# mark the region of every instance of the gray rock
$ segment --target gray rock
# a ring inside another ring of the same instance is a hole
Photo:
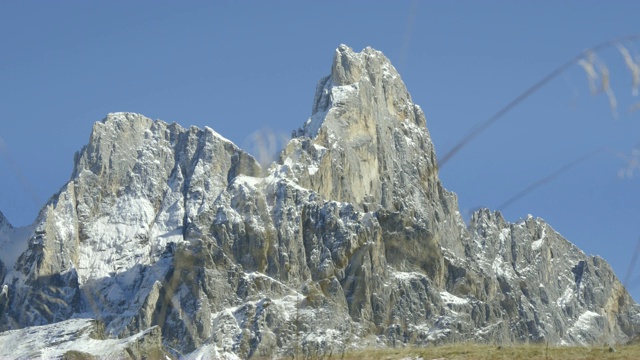
[[[6,234],[12,227],[8,220],[4,217],[4,216],[1,211],[0,214],[0,234]],[[7,271],[7,268],[1,258],[0,261],[0,284],[2,284],[6,275]]]
[[[3,262],[0,259],[0,284],[2,284],[6,275],[7,270]]]
[[[507,223],[500,214],[480,209],[466,226],[459,213],[456,195],[444,189],[438,177],[435,153],[422,110],[414,104],[398,73],[382,53],[368,48],[357,54],[344,45],[337,48],[330,75],[318,83],[311,117],[294,135],[274,164],[266,170],[251,156],[210,129],[184,128],[129,113],[111,114],[95,125],[88,145],[76,155],[72,180],[47,204],[36,221],[28,247],[4,279],[8,295],[0,307],[0,331],[60,321],[82,314],[99,320],[108,338],[122,338],[159,328],[164,346],[175,353],[237,354],[240,358],[301,355],[318,357],[343,352],[353,345],[397,346],[472,341],[500,344],[527,341],[561,344],[624,342],[639,332],[639,309],[603,259],[587,256],[541,220],[530,217],[515,224]]]

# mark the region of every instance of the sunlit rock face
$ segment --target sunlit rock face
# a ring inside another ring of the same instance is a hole
[[[381,52],[368,48],[359,53],[342,44],[336,51],[330,75],[320,80],[314,97],[312,116],[295,132],[275,163],[264,170],[251,155],[210,129],[186,128],[130,113],[114,113],[95,124],[88,144],[76,156],[72,178],[48,203],[30,228],[0,231],[0,244],[23,244],[22,255],[0,261],[0,331],[49,324],[73,318],[96,318],[106,337],[126,339],[158,326],[166,352],[181,354],[251,357],[335,354],[356,345],[437,344],[458,341],[502,343],[533,341],[557,344],[621,342],[638,333],[639,309],[602,258],[587,256],[541,220],[530,217],[515,224],[507,223],[498,212],[476,211],[468,225],[461,219],[455,194],[445,190],[439,180],[435,153],[422,109],[414,103],[396,70]]]

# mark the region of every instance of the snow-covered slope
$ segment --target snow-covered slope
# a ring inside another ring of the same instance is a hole
[[[56,359],[64,357],[71,358],[88,358],[92,356],[102,359],[121,359],[135,357],[140,358],[144,356],[155,359],[159,359],[165,356],[162,348],[159,328],[152,328],[130,337],[119,339],[100,339],[100,332],[95,320],[87,319],[73,319],[42,326],[37,326],[0,333],[0,359]]]
[[[528,218],[516,224],[506,223],[500,214],[480,209],[467,226],[459,214],[456,195],[444,189],[438,178],[435,152],[421,108],[414,104],[398,73],[382,53],[369,48],[357,53],[343,45],[336,50],[331,73],[318,84],[311,118],[296,132],[271,168],[263,169],[252,156],[210,129],[186,128],[130,113],[114,113],[95,125],[88,144],[77,154],[71,181],[46,205],[28,235],[28,246],[5,277],[0,295],[0,331],[50,324],[78,317],[95,319],[108,338],[133,338],[158,325],[165,350],[198,358],[221,356],[245,358],[291,355],[299,351],[310,356],[341,352],[353,346],[415,344],[422,345],[461,341],[505,343],[517,341],[548,341],[552,343],[621,342],[639,332],[640,310],[603,259],[587,256],[540,219]],[[16,237],[3,230],[0,245]]]

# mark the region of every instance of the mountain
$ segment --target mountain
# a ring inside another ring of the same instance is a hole
[[[29,230],[25,250],[16,258],[9,258],[0,301],[0,331],[46,326],[69,325],[75,333],[90,325],[100,329],[104,339],[132,339],[150,333],[160,333],[164,350],[173,355],[190,354],[191,358],[284,356],[338,353],[357,346],[423,345],[467,341],[503,344],[528,341],[558,344],[623,343],[640,331],[640,310],[604,259],[586,255],[540,219],[529,217],[512,225],[497,212],[478,210],[466,225],[459,212],[456,195],[446,190],[439,180],[435,153],[422,109],[414,104],[397,71],[382,53],[368,47],[358,54],[343,44],[336,50],[330,75],[320,80],[316,90],[311,117],[296,131],[273,165],[265,169],[249,154],[209,128],[185,128],[131,113],[113,113],[94,125],[88,145],[76,154],[72,179],[47,203]],[[0,243],[9,242],[8,234],[0,230]],[[71,343],[85,339],[80,335],[68,338]]]
[[[27,242],[33,230],[31,226],[14,228],[6,217],[0,211],[0,283],[2,283],[6,274],[7,268],[12,269],[16,260],[20,254],[26,250],[27,246]]]

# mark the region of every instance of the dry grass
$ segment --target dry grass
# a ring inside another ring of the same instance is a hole
[[[620,359],[640,359],[640,344],[618,346],[614,349],[609,346],[594,346],[590,347],[572,346],[565,346],[561,347],[541,345],[513,345],[500,347],[496,346],[475,344],[457,344],[419,348],[391,349],[372,349],[348,353],[342,358],[350,360],[359,359],[383,360],[412,359],[435,360],[492,360],[497,359],[512,360],[537,360],[556,359],[579,360]],[[333,355],[333,359],[341,359],[340,355]]]

